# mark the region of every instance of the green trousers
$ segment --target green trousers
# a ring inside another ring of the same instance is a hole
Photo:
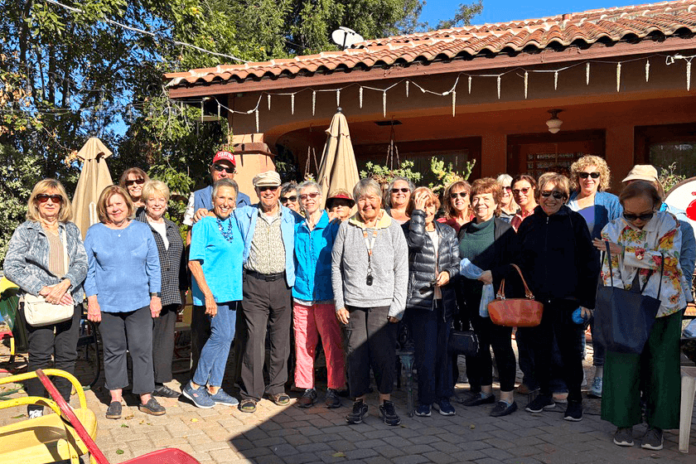
[[[661,429],[678,429],[681,391],[680,364],[680,342],[682,311],[669,316],[656,319],[642,354],[624,354],[607,351],[605,360],[601,409],[601,418],[620,428],[627,428],[642,423],[641,396],[642,391],[647,403],[646,418],[649,426]]]

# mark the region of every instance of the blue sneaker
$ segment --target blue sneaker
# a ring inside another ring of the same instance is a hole
[[[215,404],[218,404],[228,406],[236,406],[240,403],[237,399],[228,394],[221,388],[220,388],[216,394],[208,396],[213,400]]]
[[[603,378],[601,377],[595,377],[591,388],[588,394],[589,397],[598,398],[602,398]]]
[[[211,396],[204,385],[196,389],[192,388],[191,382],[188,382],[182,391],[182,395],[192,401],[195,406],[206,409],[215,407],[215,401],[211,397]]]
[[[422,404],[418,406],[418,407],[415,411],[415,415],[421,417],[430,417],[431,415],[431,405]]]
[[[448,398],[442,398],[439,402],[435,403],[436,407],[441,415],[446,416],[452,416],[456,414],[456,412],[454,408],[451,404]]]

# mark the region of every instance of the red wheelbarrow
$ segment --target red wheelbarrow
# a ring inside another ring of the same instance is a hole
[[[91,456],[91,461],[100,464],[109,464],[109,462],[76,416],[72,408],[64,399],[50,379],[40,369],[36,371],[38,377],[52,398],[57,404],[65,417],[70,423],[77,434],[84,443],[89,451]],[[169,448],[149,453],[145,455],[128,460],[123,464],[199,464],[201,463],[185,452],[175,448]]]

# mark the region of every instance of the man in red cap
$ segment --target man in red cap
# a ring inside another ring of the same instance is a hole
[[[226,151],[218,151],[214,157],[210,169],[212,184],[191,194],[184,218],[184,224],[189,227],[187,241],[188,246],[191,241],[191,232],[193,224],[208,214],[213,207],[212,198],[213,184],[219,180],[225,178],[233,180],[236,172],[236,161],[233,153]],[[191,333],[192,345],[191,349],[192,363],[192,373],[196,369],[201,350],[210,334],[210,323],[204,312],[194,310],[192,314],[191,327]],[[250,205],[250,196],[238,191],[237,198],[237,207]]]

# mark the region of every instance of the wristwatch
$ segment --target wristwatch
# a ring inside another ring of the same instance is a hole
[[[161,293],[159,292],[150,292],[150,296],[151,298],[154,297],[161,297]]]

